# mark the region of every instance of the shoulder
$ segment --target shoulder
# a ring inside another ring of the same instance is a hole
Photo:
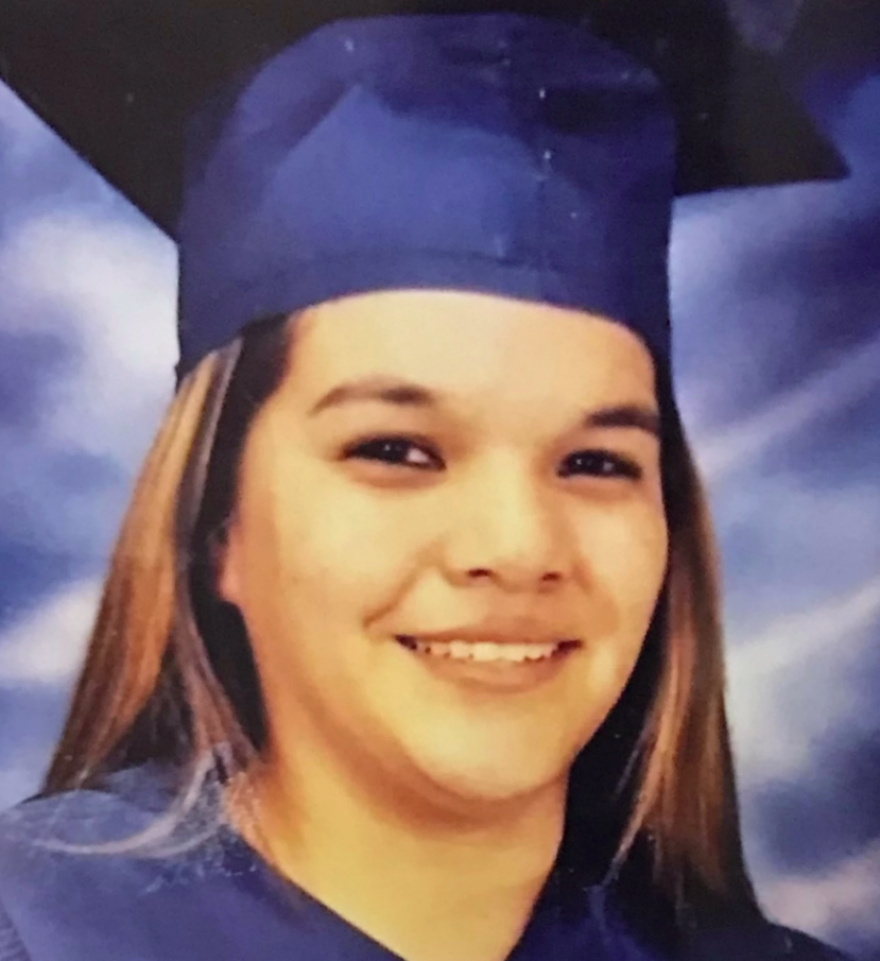
[[[0,961],[31,961],[17,931],[0,901]]]
[[[803,932],[768,921],[717,928],[711,931],[701,933],[694,938],[686,955],[687,961],[853,961],[850,957],[839,950]]]
[[[153,771],[141,769],[113,777],[102,789],[76,790],[24,802],[0,815],[0,961],[30,961],[108,958],[108,944],[117,956],[139,957],[133,946],[161,937],[155,932],[169,917],[215,896],[220,883],[195,883],[219,877],[222,849],[202,823],[201,833],[187,829],[188,843],[164,828],[163,821],[175,797]]]
[[[649,885],[636,899],[632,891],[618,892],[615,904],[623,919],[644,938],[658,949],[660,956],[678,961],[854,961],[848,955],[811,935],[775,922],[766,916],[758,905],[731,901],[715,902],[699,910],[692,906],[686,910],[684,918],[677,921],[668,901],[660,899],[652,913],[645,905],[651,905],[650,897],[644,895],[652,890]]]
[[[142,833],[157,816],[153,797],[155,782],[148,772],[138,772],[135,777],[130,774],[114,777],[106,787],[72,790],[50,796],[29,799],[0,814],[0,903],[13,918],[18,904],[31,899],[33,889],[58,892],[67,884],[80,880],[99,881],[109,862],[107,858],[90,853],[118,845]]]
[[[28,930],[42,927],[46,921],[45,905],[65,899],[72,889],[93,884],[100,871],[81,871],[73,855],[64,853],[64,845],[94,845],[133,828],[139,819],[137,808],[111,793],[80,789],[50,797],[27,800],[0,814],[0,961],[33,961],[25,941],[32,945]]]
[[[142,831],[174,799],[168,788],[168,780],[159,769],[144,767],[112,775],[101,787],[71,790],[45,797],[31,798],[0,814],[0,879],[6,866],[26,854],[30,858],[67,846],[90,846],[110,843]]]

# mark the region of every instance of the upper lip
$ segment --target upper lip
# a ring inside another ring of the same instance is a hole
[[[538,621],[527,618],[504,619],[490,618],[471,625],[460,626],[436,632],[399,635],[429,642],[448,642],[456,640],[462,640],[473,643],[486,642],[498,644],[552,644],[568,641],[577,641],[576,637],[572,634],[550,628]]]

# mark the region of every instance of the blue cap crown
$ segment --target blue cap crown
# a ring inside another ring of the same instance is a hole
[[[675,173],[675,127],[664,92],[652,73],[584,27],[547,18],[507,13],[452,15],[407,15],[338,21],[322,27],[269,60],[225,101],[206,110],[191,126],[190,161],[178,233],[181,255],[180,315],[181,375],[253,321],[350,294],[383,289],[431,288],[479,291],[580,309],[619,320],[639,334],[660,361],[669,355],[668,248]]]

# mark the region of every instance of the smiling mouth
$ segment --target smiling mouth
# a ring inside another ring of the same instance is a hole
[[[475,642],[460,640],[426,642],[413,636],[399,635],[395,638],[402,646],[415,653],[428,657],[457,661],[490,664],[520,664],[545,661],[562,655],[575,648],[580,647],[580,642],[573,640],[563,640],[552,643],[497,643],[481,641]]]

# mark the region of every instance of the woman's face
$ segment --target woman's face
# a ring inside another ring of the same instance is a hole
[[[243,455],[238,500],[220,573],[220,593],[242,611],[264,689],[273,751],[307,776],[315,761],[374,789],[456,808],[564,793],[569,766],[615,705],[637,660],[664,579],[668,539],[662,499],[654,372],[650,355],[639,339],[624,327],[577,311],[477,294],[405,290],[355,296],[313,308],[299,319],[290,371],[254,421]],[[446,643],[427,644],[437,632],[449,632]]]

